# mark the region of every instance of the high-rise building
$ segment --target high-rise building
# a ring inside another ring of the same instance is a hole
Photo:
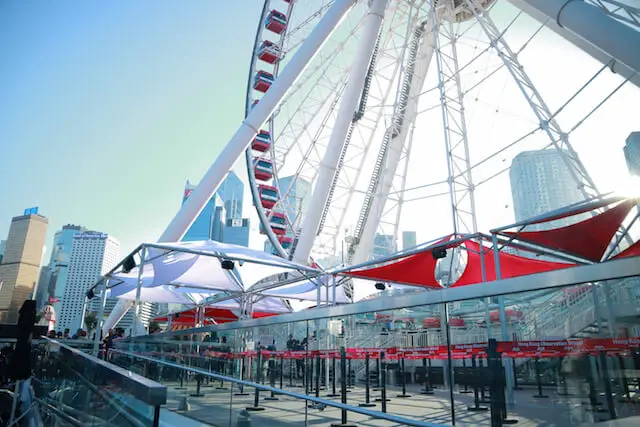
[[[629,171],[633,175],[640,176],[640,132],[637,131],[630,133],[626,140],[626,143],[623,149],[625,158]]]
[[[239,245],[248,246],[249,238],[249,218],[242,218],[244,186],[240,178],[231,170],[214,195],[205,206],[183,238],[182,241],[212,240]],[[187,181],[183,198],[183,204],[196,187]]]
[[[416,246],[417,244],[417,236],[415,231],[403,231],[402,234],[402,249],[404,250],[412,248]]]
[[[92,231],[88,231],[73,235],[72,247],[68,267],[68,274],[61,303],[61,310],[57,313],[57,323],[56,328],[60,331],[69,328],[72,334],[79,328],[85,328],[82,323],[86,291],[98,281],[100,277],[119,262],[119,242],[108,234]]]
[[[6,248],[6,240],[0,240],[0,263],[2,263],[2,259]]]
[[[509,172],[514,211],[516,221],[525,220],[571,204],[577,203],[584,200],[584,196],[566,164],[563,158],[567,154],[555,149],[520,152],[513,160]],[[574,222],[579,218],[570,218],[556,221],[546,224],[527,227],[527,230],[538,230],[543,228],[558,227]]]
[[[310,182],[302,178],[294,176],[281,177],[278,181],[279,193],[284,199],[283,206],[278,206],[275,211],[281,213],[285,213],[289,222],[295,230],[299,230],[302,225],[303,220],[309,207],[310,200],[311,186]],[[267,238],[264,245],[264,251],[270,253],[276,253],[273,247]],[[288,227],[285,236],[293,239],[295,237]]]
[[[293,225],[296,230],[302,226],[302,221],[308,211],[310,202],[311,184],[310,182],[302,178],[294,176],[288,176],[278,179],[279,193],[284,199],[284,209],[289,221]]]
[[[183,241],[195,241],[210,240],[223,241],[224,223],[226,215],[223,201],[216,192],[208,202],[182,238]],[[183,200],[183,205],[191,193],[191,189],[185,189]]]
[[[224,229],[223,242],[248,247],[249,243],[249,236],[250,222],[249,218],[238,218],[234,219],[227,219]]]
[[[50,283],[49,296],[53,297],[55,313],[60,313],[62,306],[61,306],[67,280],[68,270],[74,237],[76,235],[88,231],[85,227],[79,225],[67,224],[55,233],[49,264],[50,275],[49,282]]]
[[[225,220],[236,219],[242,218],[243,210],[243,206],[244,184],[234,171],[229,171],[228,175],[221,184],[216,192],[219,195],[223,202],[226,213]]]
[[[25,215],[14,217],[12,220],[0,269],[0,322],[9,323],[17,323],[18,311],[25,300],[30,298],[38,281],[48,222],[47,218],[38,214],[25,211]]]
[[[396,243],[393,235],[388,235],[376,233],[374,240],[374,244],[372,252],[373,259],[382,257],[387,256],[396,252]]]

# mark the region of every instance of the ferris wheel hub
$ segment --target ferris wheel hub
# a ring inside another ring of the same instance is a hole
[[[470,19],[474,18],[474,12],[469,6],[466,0],[436,0],[435,5],[439,19],[458,23],[470,20]],[[475,2],[485,10],[487,10],[494,4],[496,0],[476,0]]]

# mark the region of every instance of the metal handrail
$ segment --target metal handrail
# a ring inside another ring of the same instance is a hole
[[[140,359],[187,371],[204,376],[241,385],[245,387],[250,387],[291,397],[298,399],[346,410],[355,413],[404,425],[416,427],[449,427],[448,425],[425,422],[387,414],[341,403],[330,400],[293,392],[286,390],[273,387],[210,372],[192,367],[186,367],[182,365],[137,354],[114,349],[109,351],[131,357]]]
[[[163,385],[131,372],[122,368],[101,360],[79,350],[46,337],[41,337],[53,345],[59,346],[61,354],[69,358],[79,359],[96,371],[101,377],[110,378],[122,385],[122,388],[127,390],[127,393],[141,401],[151,406],[157,406],[166,404],[167,400],[167,388]]]

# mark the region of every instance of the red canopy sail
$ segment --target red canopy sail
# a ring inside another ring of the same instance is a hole
[[[492,281],[496,280],[496,268],[493,250],[484,248],[485,253],[482,255],[478,254],[480,247],[478,243],[469,241],[464,244],[467,248],[468,259],[466,267],[462,275],[451,287],[456,287],[474,284],[482,282],[482,265],[481,256],[483,256],[486,276],[486,281]],[[552,262],[522,257],[502,252],[499,252],[499,256],[501,277],[503,279],[573,267],[575,264]]]
[[[584,258],[595,262],[600,261],[610,242],[622,222],[637,202],[636,200],[628,200],[600,214],[585,220],[565,227],[540,231],[510,232],[503,233],[518,239],[558,250]]]

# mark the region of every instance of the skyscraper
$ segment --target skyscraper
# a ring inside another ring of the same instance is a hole
[[[100,277],[119,262],[119,251],[120,245],[118,241],[108,234],[92,231],[88,231],[73,235],[72,247],[68,267],[68,274],[61,303],[61,310],[57,314],[57,323],[56,327],[59,331],[69,328],[72,334],[82,326],[83,311],[85,300],[85,296],[88,289],[97,282]]]
[[[522,152],[513,159],[509,172],[514,211],[516,221],[528,219],[568,205],[582,201],[584,197],[563,158],[563,153],[555,149]],[[527,230],[538,230],[542,228],[559,227],[574,222],[578,218],[570,219],[556,220],[552,223],[527,227]]]
[[[6,248],[6,240],[0,240],[0,263],[2,263],[2,259]]]
[[[633,175],[640,176],[640,132],[636,131],[629,134],[626,140],[626,143],[623,149],[625,158],[629,171]]]
[[[396,243],[392,235],[388,235],[377,233],[374,238],[374,243],[372,251],[372,258],[378,258],[386,256],[396,252]]]
[[[223,201],[216,192],[208,202],[182,238],[182,241],[193,241],[210,240],[223,241],[224,223],[226,215]],[[193,188],[189,188],[190,183],[187,183],[187,187],[184,192],[183,203],[187,200]]]
[[[48,224],[48,219],[38,214],[25,211],[25,215],[14,217],[12,220],[0,269],[0,322],[9,323],[17,323],[18,312],[23,302],[33,294],[38,278]]]
[[[224,234],[223,239],[225,243],[228,243],[248,247],[249,242],[250,218],[238,218],[236,219],[227,219],[224,229]]]
[[[219,195],[223,202],[226,213],[225,220],[236,219],[242,218],[243,210],[243,205],[244,185],[235,172],[229,171],[227,176],[218,189],[216,193]]]
[[[248,246],[249,238],[249,218],[242,218],[244,185],[240,178],[231,170],[216,192],[203,209],[182,239],[184,241],[213,240],[222,242]],[[183,204],[196,187],[187,181],[183,198]]]
[[[274,211],[286,214],[289,222],[293,225],[294,229],[298,230],[302,226],[302,222],[309,207],[311,187],[311,183],[305,179],[294,176],[281,177],[278,181],[279,193],[280,197],[284,197],[284,206],[279,205]],[[267,238],[264,245],[264,251],[270,253],[276,253],[273,246]],[[285,236],[294,239],[295,237],[288,227]]]
[[[402,234],[402,249],[404,250],[415,247],[417,244],[417,239],[416,232],[414,231],[403,231]]]
[[[87,231],[85,227],[79,225],[67,224],[55,233],[49,264],[50,277],[49,281],[51,289],[49,289],[49,295],[59,302],[54,302],[54,307],[55,313],[59,314],[61,309],[62,299],[65,292],[69,264],[74,236]]]
[[[279,193],[284,198],[284,210],[289,220],[297,230],[302,224],[302,220],[306,215],[307,210],[309,209],[311,186],[310,182],[301,178],[293,176],[289,176],[278,179]]]

